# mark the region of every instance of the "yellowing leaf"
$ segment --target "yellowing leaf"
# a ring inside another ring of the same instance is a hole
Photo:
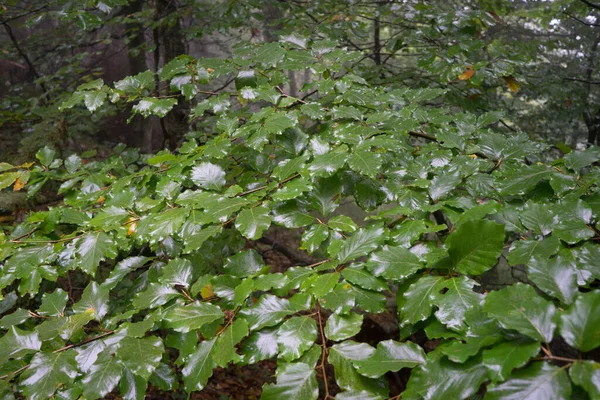
[[[21,177],[18,177],[14,183],[13,187],[13,191],[19,191],[24,187],[26,182],[21,181]]]
[[[507,76],[503,78],[506,84],[511,92],[516,93],[519,91],[521,84],[512,76]]]
[[[132,235],[135,231],[137,227],[137,221],[134,221],[129,224],[127,235],[129,236]]]
[[[473,76],[475,71],[473,69],[471,66],[467,66],[464,72],[460,75],[458,77],[459,80],[464,81],[469,79]]]
[[[203,289],[201,289],[200,293],[202,298],[205,299],[214,297],[214,293],[211,284],[207,284]]]

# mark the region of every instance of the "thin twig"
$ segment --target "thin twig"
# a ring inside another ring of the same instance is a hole
[[[58,353],[63,352],[72,348],[74,348],[79,347],[84,345],[98,340],[111,335],[115,333],[115,332],[116,331],[112,330],[111,331],[107,331],[107,332],[93,338],[91,338],[82,342],[68,345],[53,351],[53,353]]]
[[[315,304],[320,333],[321,337],[321,346],[322,348],[321,361],[317,368],[320,368],[322,372],[325,392],[324,400],[334,397],[330,395],[326,370],[326,358],[328,353],[327,348],[326,338],[324,333],[322,316],[321,312],[321,308],[318,299]]]

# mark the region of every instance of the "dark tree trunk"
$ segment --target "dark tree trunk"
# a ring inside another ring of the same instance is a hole
[[[140,22],[130,17],[134,14],[142,12],[145,2],[142,0],[134,0],[122,9],[121,14],[129,19],[125,24],[125,31],[129,33],[127,40],[128,50],[129,75],[136,75],[149,69],[146,57],[146,41],[144,33],[144,27]],[[159,127],[158,117],[152,116],[145,118],[139,115],[135,115],[131,123],[133,133],[137,138],[141,138],[142,141],[140,146],[143,152],[150,153],[157,149],[153,145],[156,127]]]
[[[186,52],[184,36],[182,33],[180,21],[177,12],[176,2],[172,0],[156,0],[156,15],[159,25],[155,37],[158,41],[157,45],[162,49],[163,61],[164,65],[176,57]],[[188,119],[190,108],[190,104],[181,97],[178,103],[166,117],[161,120],[161,124],[164,136],[163,146],[172,150],[176,149],[181,143],[185,134],[189,129]]]

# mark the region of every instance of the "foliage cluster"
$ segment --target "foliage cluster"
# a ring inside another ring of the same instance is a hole
[[[95,113],[106,104],[132,103],[132,113],[165,117],[179,101],[205,95],[191,110],[195,126],[177,152],[165,150],[149,156],[121,146],[104,162],[73,155],[60,159],[52,147],[39,150],[36,164],[12,165],[0,162],[0,189],[25,190],[32,196],[44,186],[54,187],[65,200],[60,206],[29,213],[25,221],[0,232],[0,331],[0,394],[5,397],[95,399],[117,391],[126,399],[142,399],[150,386],[163,391],[192,393],[204,389],[215,368],[278,359],[275,381],[263,386],[263,399],[384,399],[390,396],[389,379],[400,371],[408,378],[401,399],[526,398],[539,399],[600,398],[600,369],[597,352],[600,345],[600,247],[599,149],[575,150],[549,163],[543,155],[549,146],[514,131],[509,137],[497,130],[498,112],[465,111],[448,101],[452,88],[375,84],[362,63],[364,54],[337,47],[337,42],[290,35],[277,42],[238,45],[230,59],[178,57],[162,67],[157,78],[171,89],[168,94],[157,93],[154,73],[145,72],[108,85],[98,79],[82,84],[60,108],[84,107]],[[259,245],[274,230],[302,233],[298,249],[287,249],[296,266],[276,272],[265,261]],[[481,74],[450,56],[423,63],[441,76],[440,80],[475,85]],[[358,339],[366,319],[385,313],[398,321],[394,336],[376,343]],[[285,91],[290,72],[309,70],[313,78],[302,90],[309,94],[298,98]],[[503,266],[514,272],[515,282],[491,288],[487,279]],[[236,91],[211,91],[210,83],[225,76],[234,78]],[[366,214],[365,219],[338,211],[341,203],[351,201]],[[481,75],[501,80],[504,73],[482,61]]]

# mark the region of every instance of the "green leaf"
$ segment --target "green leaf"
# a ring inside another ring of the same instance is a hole
[[[108,348],[101,353],[96,361],[92,366],[81,382],[83,393],[86,398],[93,399],[103,398],[116,387],[120,380],[123,366],[118,358],[113,356]]]
[[[242,353],[245,361],[249,364],[254,364],[259,361],[268,359],[274,357],[278,354],[277,333],[277,329],[271,329],[268,328],[252,332],[248,339],[243,342],[242,349]]]
[[[237,319],[226,328],[218,337],[213,358],[217,365],[224,368],[232,361],[235,363],[241,361],[241,357],[236,352],[236,346],[244,337],[248,335],[248,323],[243,319]]]
[[[270,210],[262,206],[260,207],[248,208],[241,211],[236,219],[235,226],[242,235],[248,239],[253,240],[260,238],[265,230],[268,229],[271,224],[273,218],[270,214]]]
[[[136,104],[132,108],[133,113],[138,113],[146,117],[151,115],[155,115],[161,118],[165,117],[167,113],[171,111],[173,107],[177,104],[178,100],[173,98],[159,99],[148,97],[142,99]]]
[[[389,371],[397,371],[404,367],[412,368],[425,363],[425,354],[422,348],[411,342],[406,342],[402,343],[391,340],[387,340],[378,343],[376,350],[372,355],[365,359],[354,361],[353,363],[361,374],[371,378],[379,378]]]
[[[277,370],[277,382],[274,384],[267,384],[263,386],[263,390],[261,400],[279,400],[283,399],[306,400],[316,400],[318,397],[318,387],[315,370],[307,364],[302,363],[281,364]]]
[[[221,166],[211,163],[205,162],[200,164],[192,169],[191,180],[199,186],[206,189],[218,191],[224,186],[226,182],[225,177],[226,173]]]
[[[85,310],[85,312],[69,316],[66,324],[63,328],[60,333],[62,339],[69,340],[75,337],[83,334],[83,327],[89,323],[90,321],[94,319],[94,310]]]
[[[330,219],[327,224],[330,228],[336,231],[342,232],[346,232],[350,233],[355,232],[358,228],[354,221],[350,217],[343,215],[339,215]]]
[[[447,194],[454,190],[461,182],[462,179],[459,171],[453,171],[455,172],[444,174],[440,174],[433,178],[429,187],[429,193],[432,200],[436,201],[442,198]]]
[[[91,275],[94,275],[99,264],[99,263],[107,258],[113,258],[117,256],[117,247],[115,242],[105,232],[97,232],[84,235],[76,244],[76,253],[79,258],[78,267],[85,272]]]
[[[266,119],[264,123],[264,127],[267,132],[274,134],[280,134],[287,129],[294,127],[296,123],[295,119],[291,116],[284,112],[275,112]]]
[[[175,259],[171,259],[163,269],[163,273],[159,280],[160,283],[175,286],[180,286],[188,288],[193,279],[193,265],[188,259],[176,258]]]
[[[498,385],[491,385],[489,387],[485,399],[546,399],[550,398],[555,399],[571,399],[571,384],[566,372],[563,368],[553,366],[544,362],[536,362],[527,368],[518,371],[513,374],[510,379],[503,383]]]
[[[374,276],[365,269],[358,265],[352,265],[342,270],[342,275],[346,281],[361,287],[365,289],[376,291],[384,291],[389,289],[385,281]]]
[[[537,294],[535,290],[532,286],[520,283],[518,283],[500,290],[492,292],[488,294],[484,305],[484,310],[496,319],[505,329],[513,329],[521,333],[537,340],[549,343],[552,339],[556,325],[555,318],[556,308],[551,302],[547,301]]]
[[[571,379],[575,384],[584,388],[587,392],[592,400],[600,399],[600,364],[592,361],[581,361],[573,364],[570,368],[569,372]]]
[[[600,160],[600,153],[597,148],[591,147],[583,151],[573,151],[568,154],[564,157],[565,165],[568,168],[572,170],[577,171]]]
[[[594,231],[585,222],[580,219],[568,218],[561,218],[554,231],[555,234],[562,240],[570,244],[575,244],[581,241],[591,238],[595,235]]]
[[[84,98],[84,103],[87,108],[91,113],[95,111],[104,104],[107,96],[107,91],[97,90],[99,91],[89,91],[85,93]]]
[[[139,222],[136,234],[143,240],[147,240],[153,243],[164,240],[178,231],[185,221],[191,211],[186,208],[173,208],[158,214],[152,214],[147,217],[143,217]]]
[[[567,257],[561,254],[556,257],[551,259],[543,259],[535,257],[530,260],[527,266],[528,278],[540,289],[551,296],[557,298],[564,304],[571,304],[577,292],[577,281],[576,274],[572,257]]]
[[[356,300],[354,293],[350,289],[350,285],[337,284],[332,291],[329,292],[324,296],[319,299],[321,305],[335,313],[347,313],[355,306]]]
[[[344,285],[349,286],[348,291],[351,299],[354,298],[356,302],[364,311],[373,313],[377,313],[384,312],[386,308],[386,299],[385,295],[381,293],[362,289],[354,285]]]
[[[74,173],[80,168],[82,164],[82,160],[81,159],[78,155],[74,154],[73,154],[66,158],[64,163],[65,167],[70,174]]]
[[[363,321],[363,316],[356,313],[350,313],[346,315],[340,314],[332,314],[328,319],[324,331],[327,339],[335,341],[341,341],[352,337],[360,332]]]
[[[370,151],[364,150],[356,150],[347,158],[348,165],[351,169],[359,173],[367,176],[373,178],[375,178],[380,171],[382,160],[380,155],[376,153]]]
[[[525,365],[531,358],[536,356],[540,350],[540,344],[537,342],[529,343],[512,341],[510,342],[503,342],[488,350],[484,350],[482,354],[483,363],[488,370],[488,374],[494,382],[503,381],[509,378],[512,371]]]
[[[553,229],[556,224],[554,220],[554,216],[552,212],[548,210],[548,207],[537,203],[528,203],[520,214],[520,218],[524,226],[537,235],[545,236],[552,232]]]
[[[579,294],[571,306],[560,315],[560,331],[561,335],[569,345],[584,352],[590,351],[600,346],[600,316],[598,312],[600,305],[600,291],[593,291],[583,294]]]
[[[141,377],[146,381],[148,380],[160,362],[164,352],[164,348],[161,338],[154,336],[150,336],[141,339],[137,338],[127,337],[120,341],[119,345],[118,356],[122,361],[124,366],[134,374]]]
[[[167,322],[166,326],[171,328],[178,332],[188,332],[192,330],[199,329],[203,326],[219,319],[223,317],[224,315],[220,308],[209,303],[203,303],[198,301],[186,306],[176,306],[168,310],[165,314],[163,318]]]
[[[345,165],[348,154],[348,148],[346,145],[342,145],[337,148],[324,154],[316,155],[313,160],[308,166],[308,171],[315,177],[328,177],[333,175],[334,173]]]
[[[36,157],[42,164],[43,165],[47,167],[51,164],[55,157],[56,151],[52,149],[47,146],[46,146],[42,148],[36,153]]]
[[[329,232],[328,228],[324,225],[319,224],[315,224],[303,233],[302,238],[300,249],[306,250],[310,253],[312,253],[319,249],[320,245],[329,237]]]
[[[425,365],[418,367],[412,371],[408,382],[406,391],[403,393],[403,397],[410,398],[423,398],[429,400],[460,399],[466,399],[478,392],[480,386],[486,379],[486,369],[481,367],[481,361],[476,358],[460,364],[454,363],[443,357],[429,357]]]
[[[185,244],[184,252],[189,253],[194,251],[200,249],[205,242],[209,239],[221,233],[223,229],[221,225],[211,225],[203,227],[198,231],[190,235],[186,235],[183,239]]]
[[[254,250],[247,250],[238,253],[235,255],[226,259],[223,268],[228,274],[238,277],[244,278],[255,274],[261,271],[264,267],[264,262],[261,256]]]
[[[5,362],[9,359],[18,359],[27,354],[34,353],[40,350],[42,343],[37,332],[27,331],[22,330],[14,326],[10,326],[8,331],[0,340],[0,361]]]
[[[300,156],[292,159],[286,159],[279,162],[273,171],[273,177],[284,180],[299,172],[301,170],[308,158],[306,154]]]
[[[75,313],[92,312],[96,320],[101,321],[108,312],[109,308],[108,304],[109,302],[109,291],[104,287],[97,284],[94,280],[86,287],[79,302],[73,305],[73,310]]]
[[[443,278],[438,276],[424,276],[409,286],[407,291],[403,295],[404,303],[400,311],[400,319],[401,325],[413,324],[426,319],[431,315],[436,298],[436,294],[443,286]]]
[[[369,358],[376,350],[365,343],[358,343],[348,340],[333,346],[329,350],[328,362],[334,367],[335,378],[338,385],[343,389],[349,391],[363,391],[372,395],[385,396],[387,399],[388,392],[386,380],[382,379],[370,379],[363,375],[359,374],[352,363]]]
[[[367,266],[375,276],[380,276],[386,279],[395,280],[401,280],[410,276],[423,267],[423,265],[415,255],[408,250],[400,246],[386,246],[379,251],[372,253],[367,264]]]
[[[17,310],[10,314],[4,315],[0,321],[0,329],[6,329],[10,327],[15,325],[19,325],[23,323],[32,317],[32,316],[28,310],[21,309],[17,309]]]
[[[139,309],[154,308],[164,304],[176,297],[180,296],[180,293],[170,285],[155,283],[151,283],[146,290],[137,294],[132,303],[134,307]]]
[[[93,218],[88,222],[90,226],[94,227],[103,228],[109,228],[113,226],[117,225],[130,215],[125,209],[112,206],[105,208],[100,212]]]
[[[150,383],[161,390],[166,391],[170,391],[175,389],[178,385],[178,381],[175,374],[169,365],[161,362],[154,372],[150,379]]]
[[[506,174],[504,180],[497,183],[497,185],[503,194],[508,195],[522,195],[534,188],[537,183],[544,179],[548,179],[553,173],[554,171],[543,165],[533,165],[531,166],[527,166]]]
[[[477,221],[473,220],[460,225],[447,239],[448,252],[455,268],[461,273],[469,275],[479,275],[493,267],[496,263],[503,250],[504,242],[504,226],[488,220],[481,220]]]
[[[1,190],[12,185],[21,174],[20,172],[6,172],[8,173],[4,173],[0,174],[0,190]]]
[[[279,356],[289,362],[298,358],[313,346],[317,338],[317,331],[316,322],[313,318],[304,316],[293,317],[283,323],[278,331],[277,340],[279,351]]]
[[[447,290],[443,295],[439,295],[436,301],[438,308],[435,314],[438,320],[449,328],[455,330],[460,331],[465,328],[465,315],[468,310],[479,306],[484,296],[473,291],[476,282],[464,276],[455,278],[451,278],[443,282]]]
[[[78,375],[77,365],[75,361],[75,352],[71,351],[56,353],[37,353],[33,358],[21,377],[21,384],[24,392],[28,399],[47,399],[53,396],[57,388],[70,385]]]
[[[540,259],[548,259],[558,252],[560,243],[556,236],[552,235],[542,240],[518,240],[512,243],[508,256],[508,260],[510,265],[528,264],[532,257]]]
[[[187,392],[198,391],[202,390],[206,385],[210,377],[211,377],[216,364],[213,359],[213,355],[216,345],[217,338],[201,342],[187,360],[186,366],[182,369],[183,381]]]
[[[256,60],[261,63],[266,67],[274,67],[281,61],[282,61],[286,53],[284,49],[278,43],[272,42],[263,45],[256,50]]]
[[[282,299],[270,294],[264,294],[254,306],[242,309],[240,313],[249,322],[249,328],[253,331],[266,327],[274,326],[283,320],[283,318],[296,312],[292,307],[288,299]]]
[[[122,375],[120,382],[120,392],[124,400],[142,400],[145,398],[147,385],[148,381],[139,376],[133,374],[129,369],[125,368]]]
[[[58,287],[52,294],[45,293],[42,298],[42,303],[38,310],[37,309],[37,313],[44,316],[62,316],[68,299],[68,294]]]
[[[350,237],[344,241],[339,250],[337,257],[340,263],[345,263],[359,257],[366,255],[377,248],[383,240],[384,228],[376,226],[372,226],[367,228],[361,228]]]

